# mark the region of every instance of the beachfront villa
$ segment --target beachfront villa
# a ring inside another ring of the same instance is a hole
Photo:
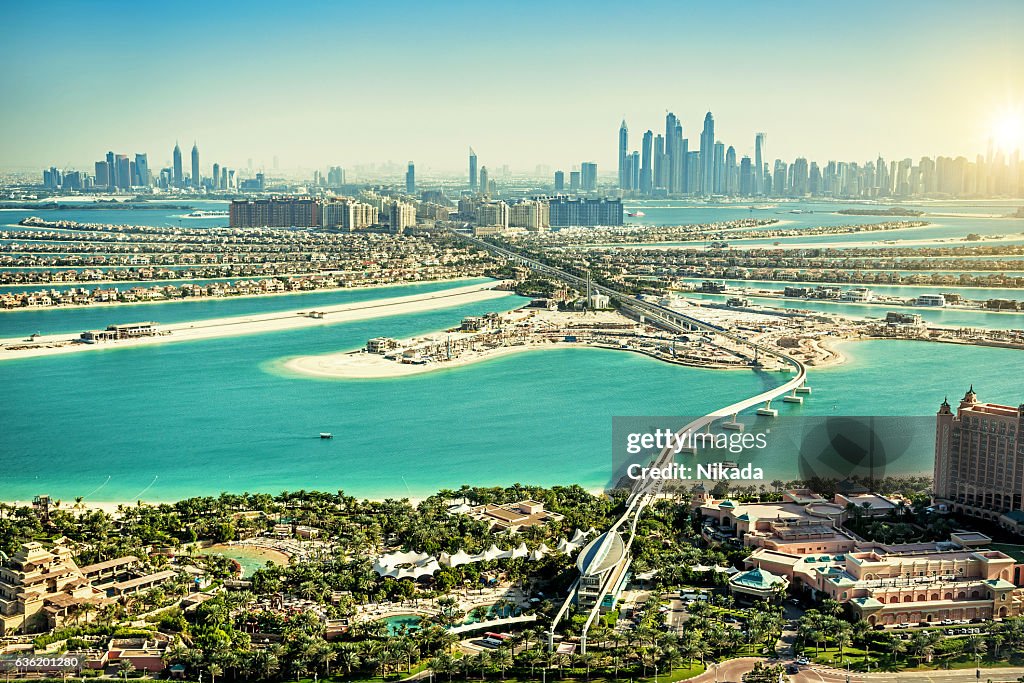
[[[93,343],[154,336],[160,334],[159,324],[154,322],[137,322],[139,323],[118,324],[110,325],[104,330],[89,330],[81,333],[80,340],[85,343]]]

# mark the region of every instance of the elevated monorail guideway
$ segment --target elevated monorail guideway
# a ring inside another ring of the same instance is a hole
[[[806,387],[806,368],[804,364],[774,348],[752,342],[721,327],[650,301],[646,301],[533,259],[506,248],[460,233],[452,233],[475,245],[540,273],[573,285],[603,294],[655,325],[673,333],[680,333],[696,330],[707,330],[764,355],[776,358],[796,372],[789,380],[779,386],[718,409],[692,421],[677,432],[677,436],[697,432],[722,419],[734,420],[740,412],[764,404],[759,413],[773,416],[775,410],[770,407],[772,399],[810,392]],[[629,551],[634,540],[637,523],[644,509],[658,498],[664,479],[636,479],[626,502],[626,509],[607,531],[594,539],[582,549],[577,562],[580,576],[573,585],[567,598],[554,618],[549,631],[549,648],[553,647],[554,630],[582,591],[595,601],[582,631],[581,651],[586,652],[587,632],[600,612],[603,600],[622,579],[631,559]],[[670,445],[660,452],[651,463],[651,467],[658,468],[671,464],[676,454]]]

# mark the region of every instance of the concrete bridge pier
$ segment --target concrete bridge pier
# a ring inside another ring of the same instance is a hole
[[[808,395],[812,393],[812,388],[805,383],[798,387],[794,389],[795,394],[801,394]]]
[[[783,401],[787,403],[791,403],[802,404],[804,399],[796,394],[799,388],[794,388],[792,393],[787,395],[783,397]]]
[[[756,413],[758,416],[777,417],[779,410],[771,408],[771,402],[769,399],[762,408],[757,409]]]
[[[745,430],[745,425],[738,421],[736,412],[731,416],[730,420],[723,423],[722,427],[727,430],[742,432]]]

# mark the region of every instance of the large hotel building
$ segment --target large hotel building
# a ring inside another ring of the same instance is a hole
[[[1017,531],[1024,526],[1024,444],[1020,432],[1024,427],[1024,404],[1017,407],[980,402],[972,387],[961,400],[955,413],[947,400],[941,405],[937,415],[934,478],[934,495],[936,504],[949,510],[998,522],[1003,526]]]
[[[322,205],[319,200],[304,198],[272,198],[266,199],[232,201],[229,211],[230,227],[239,228],[269,227],[273,228],[294,227],[317,227],[321,225],[321,213]]]

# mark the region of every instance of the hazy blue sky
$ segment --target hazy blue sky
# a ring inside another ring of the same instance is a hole
[[[751,154],[755,131],[767,132],[769,157],[858,160],[983,152],[996,120],[1024,106],[1024,2],[881,1],[847,2],[550,2],[262,2],[132,3],[67,1],[32,3],[3,0],[0,167],[84,166],[107,151],[148,152],[153,169],[167,163],[176,138],[187,152],[197,138],[205,162],[269,164],[277,154],[283,167],[416,160],[419,169],[463,169],[467,146],[474,146],[483,165],[531,169],[538,163],[566,169],[584,159],[597,160],[603,172],[613,170],[619,121],[626,116],[635,148],[644,129],[663,130],[665,110],[675,111],[694,146],[705,111],[714,112],[719,140]]]

